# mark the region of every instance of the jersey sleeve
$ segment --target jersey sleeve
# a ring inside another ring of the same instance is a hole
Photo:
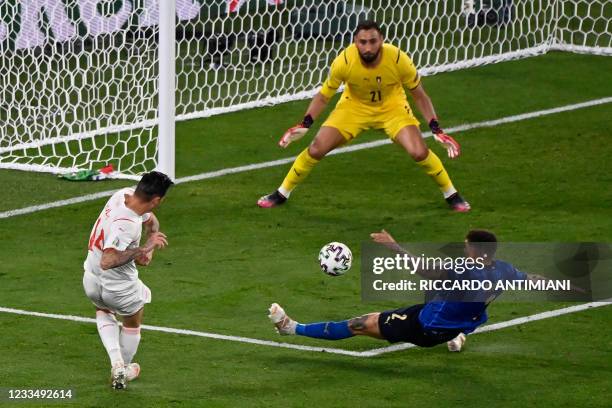
[[[329,99],[334,96],[340,86],[346,79],[346,69],[348,65],[348,62],[346,58],[346,51],[345,51],[336,58],[333,62],[331,66],[329,75],[325,82],[324,82],[320,93]]]
[[[136,223],[130,220],[124,219],[113,221],[110,226],[110,230],[108,235],[104,241],[104,250],[112,248],[121,251],[125,251],[130,245],[133,242],[137,239],[137,229],[138,227]]]
[[[504,281],[519,280],[527,280],[529,279],[527,274],[519,270],[513,265],[509,263],[504,263],[499,272],[499,279]]]
[[[519,270],[513,266],[511,266],[510,274],[511,278],[509,279],[514,280],[527,280],[529,279],[527,274]]]
[[[417,88],[421,81],[420,76],[417,71],[416,67],[410,57],[404,52],[400,50],[398,53],[398,57],[397,62],[401,81],[404,86],[411,90]]]
[[[148,222],[151,217],[151,214],[153,213],[148,212],[150,213],[146,213],[142,215],[142,221],[143,223]]]

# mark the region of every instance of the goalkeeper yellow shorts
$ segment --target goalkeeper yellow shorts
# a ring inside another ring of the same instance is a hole
[[[336,128],[348,142],[355,138],[363,131],[369,129],[382,129],[393,140],[402,128],[413,125],[419,127],[419,122],[413,114],[411,108],[406,100],[400,100],[395,103],[391,104],[391,108],[379,108],[366,106],[365,105],[350,101],[341,101],[332,112],[322,126],[326,126]]]

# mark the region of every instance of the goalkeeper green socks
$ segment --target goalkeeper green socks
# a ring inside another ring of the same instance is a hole
[[[282,184],[278,191],[285,197],[289,197],[293,189],[299,184],[304,181],[314,167],[319,161],[311,157],[308,151],[308,147],[299,154],[285,178]]]

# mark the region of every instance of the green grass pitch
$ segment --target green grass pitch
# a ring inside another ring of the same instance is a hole
[[[157,213],[171,244],[139,273],[153,292],[153,302],[145,308],[145,324],[360,351],[386,346],[383,342],[358,337],[337,343],[276,336],[265,315],[270,302],[279,301],[299,322],[340,319],[401,304],[360,302],[359,251],[370,232],[385,227],[403,241],[450,241],[462,239],[469,227],[489,228],[505,241],[612,241],[610,142],[612,119],[610,104],[455,134],[465,152],[458,161],[443,160],[456,185],[474,207],[470,214],[450,214],[432,183],[397,146],[389,145],[325,158],[285,206],[268,212],[255,207],[256,198],[278,186],[289,166],[274,167],[175,186]],[[109,363],[93,324],[0,313],[0,388],[74,388],[77,396],[72,403],[48,403],[52,406],[203,406],[330,406],[464,407],[509,406],[603,407],[610,406],[612,345],[609,333],[612,310],[609,306],[471,336],[463,353],[451,354],[442,346],[431,349],[413,349],[364,358],[277,348],[145,330],[136,359],[143,368],[142,376],[124,392],[113,392],[108,385]],[[553,53],[544,56],[439,75],[424,79],[444,128],[612,96],[612,58]],[[88,235],[105,199],[97,200],[0,220],[0,306],[50,313],[93,317],[93,309],[82,290],[81,279]],[[304,101],[176,124],[178,177],[295,155],[308,144],[308,137],[282,152],[275,144],[282,131],[300,118],[308,102]],[[0,212],[132,184],[124,181],[80,184],[58,181],[55,176],[2,170],[0,176],[3,193]],[[336,239],[352,247],[356,260],[353,270],[339,279],[325,276],[317,269],[316,254],[323,244]],[[500,302],[490,307],[491,323],[566,306],[554,303],[522,304]],[[382,133],[367,132],[356,143],[382,138]],[[22,403],[17,406],[40,406],[44,403]],[[444,152],[427,141],[442,158]]]

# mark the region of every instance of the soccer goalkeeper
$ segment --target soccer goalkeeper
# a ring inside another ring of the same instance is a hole
[[[466,212],[470,210],[470,204],[461,197],[453,185],[441,161],[435,153],[428,149],[419,130],[419,122],[413,114],[407,100],[404,87],[408,88],[418,108],[427,121],[435,139],[445,147],[451,159],[460,155],[460,145],[440,128],[432,102],[422,86],[419,74],[409,56],[396,47],[383,42],[383,35],[378,23],[371,21],[364,21],[357,26],[354,37],[354,43],[344,50],[332,63],[329,78],[325,81],[321,90],[312,100],[302,122],[286,131],[278,143],[283,149],[305,134],[341,85],[345,83],[345,89],[336,107],[322,126],[309,147],[299,154],[278,190],[259,199],[257,204],[263,208],[271,208],[285,203],[295,187],[305,179],[314,167],[327,153],[357,137],[362,131],[370,128],[383,129],[392,140],[401,146],[436,183],[453,211]]]

